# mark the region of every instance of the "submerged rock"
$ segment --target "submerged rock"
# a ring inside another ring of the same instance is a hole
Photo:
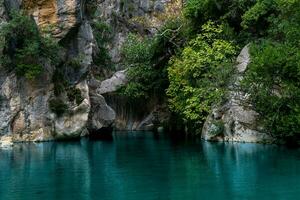
[[[243,75],[246,70],[248,65],[250,62],[249,46],[243,47],[243,49],[237,59],[237,67],[236,65],[237,73],[235,76],[235,80],[234,84],[230,86],[230,90],[229,96],[226,103],[214,109],[207,119],[203,127],[202,132],[202,137],[204,140],[217,141],[250,142],[257,143],[271,143],[275,141],[275,138],[272,137],[264,131],[263,127],[260,126],[258,120],[259,115],[258,114],[247,101],[249,96],[243,92],[239,90],[240,80],[243,79]]]

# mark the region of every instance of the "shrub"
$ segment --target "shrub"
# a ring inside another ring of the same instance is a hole
[[[22,12],[15,12],[17,11],[11,13],[11,20],[7,23],[2,26],[0,31],[1,37],[5,39],[3,46],[4,46],[4,51],[1,60],[4,62],[0,63],[9,70],[16,70],[17,75],[24,76],[29,79],[33,79],[39,75],[43,70],[43,62],[47,60],[51,61],[56,64],[57,59],[59,58],[58,53],[59,48],[56,42],[53,41],[50,36],[45,35],[45,37],[40,35],[37,27],[34,21],[31,17],[27,16]]]
[[[242,17],[245,12],[254,5],[256,1],[242,0],[225,0],[227,1],[221,0],[188,0],[185,6],[184,11],[184,15],[191,23],[192,29],[193,27],[197,33],[198,28],[205,23],[210,20],[215,21],[221,21],[226,22],[237,31],[241,30]]]
[[[133,34],[129,34],[126,41],[123,46],[122,48],[122,52],[124,63],[128,67],[134,67],[142,64],[149,65],[151,61],[153,53],[152,44],[153,46],[153,40],[147,38],[143,38]]]
[[[92,26],[94,35],[97,45],[98,49],[98,53],[94,56],[94,63],[97,65],[103,66],[105,67],[111,65],[111,58],[109,54],[108,47],[109,42],[111,42],[113,38],[113,33],[111,27],[107,24],[101,21],[95,21],[91,24]]]
[[[67,90],[67,95],[70,102],[74,102],[75,101],[78,106],[84,99],[82,96],[81,91],[80,89],[73,87],[71,88],[69,88],[68,92]]]
[[[76,57],[71,58],[64,64],[68,67],[70,67],[76,70],[79,70],[82,66],[82,64],[84,56],[83,55],[79,55]]]
[[[52,77],[52,81],[54,85],[54,94],[56,97],[60,95],[65,91],[65,86],[66,88],[69,84],[66,80],[62,71],[59,67],[57,68],[56,68],[54,72]]]
[[[49,106],[50,110],[54,113],[59,117],[63,115],[68,109],[68,105],[64,103],[61,99],[55,98],[57,99],[51,99],[49,102]]]
[[[123,87],[119,90],[122,94],[133,99],[136,98],[147,98],[154,96],[161,98],[165,98],[165,91],[169,85],[166,66],[171,56],[175,54],[184,43],[186,41],[184,35],[183,29],[181,25],[181,19],[175,19],[166,22],[166,24],[159,30],[157,34],[150,38],[146,37],[142,37],[132,34],[129,35],[122,49],[123,60],[122,64],[128,68],[127,77],[128,75],[129,84]]]

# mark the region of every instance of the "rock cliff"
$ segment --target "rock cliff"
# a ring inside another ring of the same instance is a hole
[[[104,128],[109,128],[114,126],[116,120],[122,116],[124,125],[120,126],[126,129],[131,120],[127,115],[131,111],[127,104],[117,105],[112,103],[108,104],[105,98],[116,91],[119,86],[126,83],[126,70],[117,64],[120,60],[120,49],[129,31],[137,31],[143,34],[153,34],[167,17],[166,13],[170,12],[174,14],[179,11],[170,10],[170,5],[178,2],[159,0],[154,1],[146,0],[113,1],[71,0],[1,0],[0,5],[0,21],[2,25],[10,20],[10,12],[24,10],[26,14],[32,17],[41,33],[47,31],[63,48],[60,53],[61,61],[55,64],[48,63],[45,59],[43,73],[34,80],[29,80],[24,77],[17,76],[15,72],[6,70],[1,65],[0,76],[0,142],[2,137],[5,144],[12,142],[37,141],[42,141],[77,138],[89,134],[88,130],[96,132]],[[104,76],[108,80],[101,81],[94,79],[93,69],[98,66],[93,65],[93,57],[98,50],[91,24],[96,20],[106,22],[113,28],[113,40],[108,46],[112,61],[122,71],[116,72],[111,68],[109,75],[116,73],[112,77]],[[58,99],[64,103],[68,110],[61,115],[55,114],[51,108],[51,102],[56,99],[54,77],[58,70],[62,75],[58,82],[67,82],[68,86],[64,88],[64,93],[59,95]],[[142,125],[135,125],[136,129],[143,126],[152,126],[154,105],[136,119]],[[80,93],[80,102],[76,102],[69,97],[68,92]],[[76,60],[78,67],[72,67],[72,60]],[[119,112],[121,110],[126,110],[126,116]],[[118,105],[122,109],[117,109]]]
[[[59,41],[67,38],[68,42],[65,46],[61,53],[62,57],[62,62],[67,63],[71,59],[81,54],[83,58],[80,62],[80,70],[75,70],[65,64],[63,77],[69,82],[68,87],[80,92],[82,100],[79,104],[75,104],[66,97],[61,97],[66,103],[69,109],[62,116],[58,116],[51,111],[49,103],[54,97],[54,89],[53,76],[59,63],[55,66],[46,62],[43,72],[40,76],[33,80],[29,80],[24,77],[17,76],[14,71],[8,71],[1,68],[0,79],[0,83],[1,87],[0,92],[1,97],[0,120],[0,135],[7,135],[11,137],[13,142],[32,141],[44,141],[58,139],[64,139],[80,137],[85,131],[91,104],[89,94],[89,88],[87,82],[87,76],[92,60],[93,33],[88,21],[85,21],[83,17],[83,1],[51,1],[46,1],[42,0],[38,1],[31,1],[27,0],[21,1],[5,0],[0,7],[4,10],[2,20],[3,24],[9,18],[8,14],[14,10],[23,9],[29,15],[33,16],[40,30],[50,27],[52,36]]]
[[[54,36],[58,38],[62,38],[66,36],[72,28],[76,27],[83,19],[84,15],[84,0],[23,0],[21,5],[29,14],[33,16],[37,24],[41,29],[46,28],[50,28]]]
[[[220,106],[214,108],[212,113],[208,117],[204,125],[202,132],[202,137],[204,140],[215,141],[248,142],[263,143],[271,143],[275,141],[269,134],[265,133],[263,128],[259,124],[258,118],[258,114],[249,103],[247,100],[248,98],[248,94],[246,94],[240,90],[240,82],[243,78],[243,75],[246,70],[250,60],[249,47],[247,46],[243,48],[240,54],[237,58],[237,62],[236,69],[237,72],[234,76],[234,83],[228,87],[230,87],[230,93],[226,103]]]

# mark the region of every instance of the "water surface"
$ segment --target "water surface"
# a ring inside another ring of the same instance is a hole
[[[300,150],[268,145],[246,144],[225,144],[186,140],[175,140],[163,135],[137,132],[133,133],[119,133],[114,135],[114,141],[90,141],[85,139],[77,142],[44,143],[38,144],[16,144],[12,149],[0,150],[0,200],[88,200],[92,199],[107,200],[161,200],[224,199],[300,199]]]

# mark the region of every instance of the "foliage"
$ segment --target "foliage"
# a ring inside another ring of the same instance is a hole
[[[66,87],[69,85],[65,78],[63,73],[61,69],[60,68],[56,68],[54,72],[52,77],[52,81],[54,85],[54,95],[57,96],[61,95],[65,90],[65,86]]]
[[[191,26],[197,31],[198,27],[210,20],[215,21],[221,21],[226,22],[237,31],[241,30],[241,24],[243,15],[250,7],[254,5],[256,1],[242,0],[225,0],[227,1],[221,0],[188,0],[184,10],[184,14],[185,18],[191,21]]]
[[[1,108],[3,101],[4,103],[5,97],[4,96],[0,94],[0,106]]]
[[[225,128],[224,126],[224,122],[221,120],[214,120],[212,121],[213,127],[212,129],[211,129],[209,134],[217,136],[219,136],[223,134]]]
[[[264,43],[253,45],[251,52],[253,57],[245,82],[245,87],[251,95],[251,101],[255,107],[255,108],[261,115],[263,123],[270,133],[272,133],[278,136],[287,136],[297,134],[299,134],[300,126],[300,74],[299,76],[300,68],[300,54],[297,48],[288,45],[267,41],[262,42]]]
[[[68,109],[67,103],[66,105],[61,99],[55,98],[56,99],[51,99],[49,102],[49,106],[50,110],[54,113],[59,117],[63,115]]]
[[[22,12],[15,12],[17,11],[11,13],[11,20],[7,23],[1,26],[1,37],[6,39],[3,41],[4,51],[1,60],[3,60],[1,64],[9,70],[16,70],[17,75],[24,76],[29,79],[33,79],[39,75],[43,70],[43,62],[48,61],[55,63],[59,57],[58,54],[59,47],[57,43],[48,35],[41,36],[36,25],[34,21],[31,17],[27,16]]]
[[[77,88],[72,87],[67,91],[67,95],[70,102],[74,102],[75,101],[78,106],[84,99],[82,96],[81,91],[81,90]]]
[[[161,28],[156,35],[150,38],[138,36],[130,33],[122,49],[123,61],[123,65],[128,68],[127,72],[129,81],[128,85],[120,89],[122,94],[133,99],[136,98],[148,98],[153,95],[162,99],[165,95],[165,91],[168,86],[167,70],[166,66],[171,56],[175,54],[182,47],[186,41],[181,17],[176,19],[167,21]]]
[[[124,59],[125,64],[130,67],[134,67],[141,64],[150,65],[151,60],[153,53],[152,45],[153,40],[147,38],[143,38],[133,34],[129,34],[127,39],[125,43],[122,48],[122,52]]]
[[[113,33],[111,27],[107,24],[99,20],[100,21],[95,21],[91,24],[94,32],[93,31],[94,35],[97,45],[98,49],[98,53],[94,56],[94,63],[97,65],[106,66],[111,65],[111,59],[109,54],[108,47],[107,47],[109,43],[113,38]]]
[[[83,55],[79,55],[77,56],[72,58],[68,58],[70,59],[64,64],[67,66],[72,68],[76,70],[79,70],[82,66],[82,64],[84,56]]]
[[[300,15],[299,11],[300,7],[300,2],[291,0],[290,1],[276,0],[275,3],[278,13],[277,17],[269,18],[270,26],[268,30],[269,36],[261,41],[252,44],[251,51],[252,60],[244,82],[244,89],[251,94],[249,99],[255,108],[260,114],[263,124],[269,132],[276,136],[285,138],[290,137],[296,137],[300,138],[300,70],[300,54],[299,50],[300,44]]]
[[[124,95],[136,98],[144,98],[158,91],[163,94],[166,87],[171,110],[175,116],[182,118],[189,127],[194,129],[199,130],[212,105],[222,101],[226,94],[233,70],[233,59],[238,49],[235,44],[239,44],[239,48],[252,41],[256,41],[251,48],[251,63],[243,81],[243,89],[250,94],[250,102],[261,116],[261,121],[270,133],[280,137],[285,137],[298,135],[300,128],[300,108],[299,73],[300,17],[300,0],[256,0],[252,1],[246,0],[187,0],[184,7],[183,15],[166,22],[165,26],[153,37],[149,39],[134,35],[130,35],[123,49],[124,64],[128,69],[129,84],[121,89]],[[167,71],[165,66],[169,66]]]
[[[123,57],[124,62],[123,63],[128,69],[127,73],[127,77],[129,81],[129,84],[121,88],[120,87],[120,92],[124,95],[132,99],[141,98],[148,98],[154,94],[158,95],[163,95],[163,90],[166,88],[165,83],[167,79],[166,70],[155,66],[154,53],[155,39],[142,38],[136,35],[130,34],[126,42],[123,47],[122,51]]]
[[[169,68],[168,69],[170,85],[167,91],[171,110],[179,114],[188,122],[193,122],[193,126],[198,127],[198,129],[210,111],[213,103],[220,102],[226,93],[226,89],[232,70],[232,59],[236,52],[235,46],[230,42],[220,39],[222,32],[222,25],[216,25],[211,22],[209,22],[202,26],[202,34],[200,34],[194,39],[190,41],[188,46],[185,47],[180,55],[171,59]]]

